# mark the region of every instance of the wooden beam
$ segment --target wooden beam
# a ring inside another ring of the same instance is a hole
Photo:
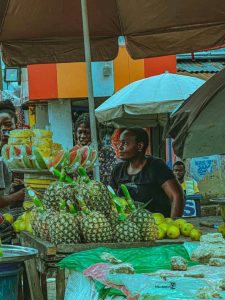
[[[25,261],[25,265],[27,274],[27,277],[29,285],[31,297],[31,300],[44,300],[42,292],[40,285],[40,282],[38,274],[35,263],[35,259],[33,259]]]
[[[56,246],[47,241],[42,240],[39,238],[38,238],[27,232],[23,231],[24,232],[20,232],[20,239],[21,245],[35,248],[39,251],[39,255],[44,258],[47,256],[57,255],[56,254]]]

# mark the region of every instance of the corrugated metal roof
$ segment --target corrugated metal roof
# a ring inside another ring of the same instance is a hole
[[[181,61],[177,62],[177,71],[193,73],[216,73],[220,71],[225,67],[225,63],[219,62],[192,62]]]
[[[182,60],[186,59],[188,60],[192,59],[192,55],[194,54],[195,59],[207,59],[205,60],[214,59],[224,59],[225,57],[225,48],[221,48],[217,49],[205,51],[194,52],[193,54],[191,53],[177,54],[176,56],[178,60]]]
[[[205,80],[206,81],[216,74],[217,73],[191,73],[183,71],[178,71],[177,73],[180,75],[192,76],[193,77]]]

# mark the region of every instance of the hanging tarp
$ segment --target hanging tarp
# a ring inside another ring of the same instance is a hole
[[[167,125],[165,135],[174,138],[173,147],[176,155],[182,158],[188,158],[218,154],[225,154],[225,125],[224,127],[225,121],[225,69],[215,75],[206,82],[191,96],[186,100],[176,112],[171,115]]]
[[[93,61],[113,60],[118,54],[118,36],[125,36],[127,49],[130,55],[134,59],[195,51],[223,45],[225,41],[225,0],[217,0],[216,5],[210,0],[192,0],[186,1],[172,0],[92,0],[88,2],[88,12],[91,46],[91,56]],[[3,58],[7,65],[24,65],[38,63],[49,63],[79,61],[85,61],[84,54],[81,5],[79,0],[0,0],[0,40],[2,44]]]

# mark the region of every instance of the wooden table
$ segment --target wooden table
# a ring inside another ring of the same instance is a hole
[[[168,244],[180,244],[186,241],[190,241],[190,239],[182,236],[177,239],[165,239],[154,242],[123,243],[107,243],[87,244],[89,243],[78,244],[60,245],[56,246],[46,241],[44,241],[26,232],[20,232],[20,239],[21,245],[32,247],[38,249],[39,253],[36,259],[36,268],[40,276],[40,282],[41,288],[37,288],[33,286],[32,281],[37,286],[37,276],[34,269],[34,265],[30,262],[27,263],[26,268],[28,275],[28,279],[31,292],[31,299],[37,300],[47,300],[47,274],[54,274],[56,277],[56,300],[63,300],[65,291],[65,271],[57,267],[56,264],[58,262],[66,256],[76,252],[82,251],[99,247],[118,248],[130,248],[149,247]],[[200,228],[204,233],[215,232],[215,229],[206,227],[200,227],[198,223],[202,222],[220,225],[219,224],[223,223],[221,216],[214,216],[212,217],[203,217],[187,218],[185,219]],[[39,295],[37,299],[37,290]],[[40,290],[42,294],[40,295]]]

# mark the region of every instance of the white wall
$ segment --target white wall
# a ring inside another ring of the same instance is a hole
[[[49,101],[48,104],[48,111],[49,121],[50,127],[53,132],[53,138],[54,142],[63,144],[63,148],[68,148],[68,149],[72,148],[73,144],[72,125],[71,105],[71,101],[69,100],[59,100],[55,101]]]

